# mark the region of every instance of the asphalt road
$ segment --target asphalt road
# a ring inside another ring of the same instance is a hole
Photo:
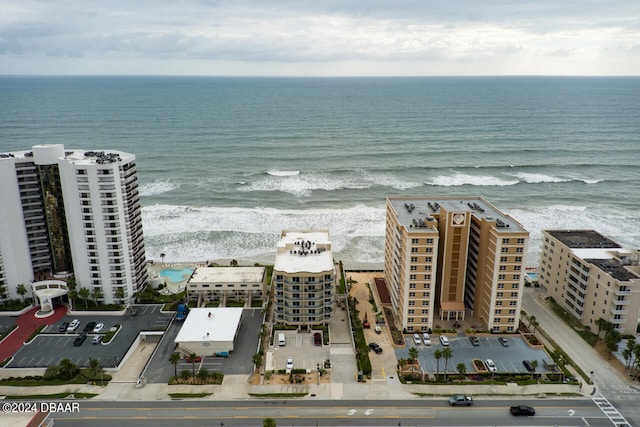
[[[55,426],[90,426],[95,427],[120,425],[135,426],[174,426],[178,425],[201,426],[261,426],[264,418],[273,417],[279,426],[442,426],[460,425],[491,426],[521,425],[525,426],[553,425],[590,427],[611,426],[611,422],[590,399],[550,399],[513,402],[509,400],[480,400],[471,407],[449,407],[445,398],[434,400],[387,401],[377,400],[364,401],[282,400],[258,400],[242,402],[201,400],[193,401],[149,402],[80,402],[80,412],[50,414]],[[512,417],[508,410],[508,406],[515,403],[533,405],[537,411],[534,417]]]

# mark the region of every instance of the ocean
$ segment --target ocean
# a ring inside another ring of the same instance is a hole
[[[116,149],[136,154],[148,258],[158,260],[163,252],[167,262],[226,260],[273,262],[277,239],[282,229],[330,229],[335,257],[352,266],[377,268],[383,265],[386,196],[481,196],[521,223],[532,234],[526,264],[535,267],[539,262],[542,229],[595,229],[625,245],[640,248],[640,78],[539,77],[320,78],[124,77],[0,77],[0,151],[24,150],[41,143],[63,143],[67,148]]]

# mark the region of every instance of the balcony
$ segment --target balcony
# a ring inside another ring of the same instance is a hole
[[[619,310],[615,308],[611,308],[610,311],[611,314],[616,315],[627,315],[629,312],[629,310],[624,310],[626,309]],[[619,318],[618,320],[620,320]]]
[[[616,289],[613,291],[616,296],[631,296],[632,292],[629,290],[622,290]]]

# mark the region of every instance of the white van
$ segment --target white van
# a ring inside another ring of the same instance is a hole
[[[285,334],[283,333],[278,333],[278,342],[279,346],[285,346],[286,344]]]

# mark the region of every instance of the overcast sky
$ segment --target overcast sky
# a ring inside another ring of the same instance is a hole
[[[640,75],[640,0],[543,0],[533,1],[499,0],[172,0],[0,0],[0,74],[111,74],[340,76],[401,75]]]

